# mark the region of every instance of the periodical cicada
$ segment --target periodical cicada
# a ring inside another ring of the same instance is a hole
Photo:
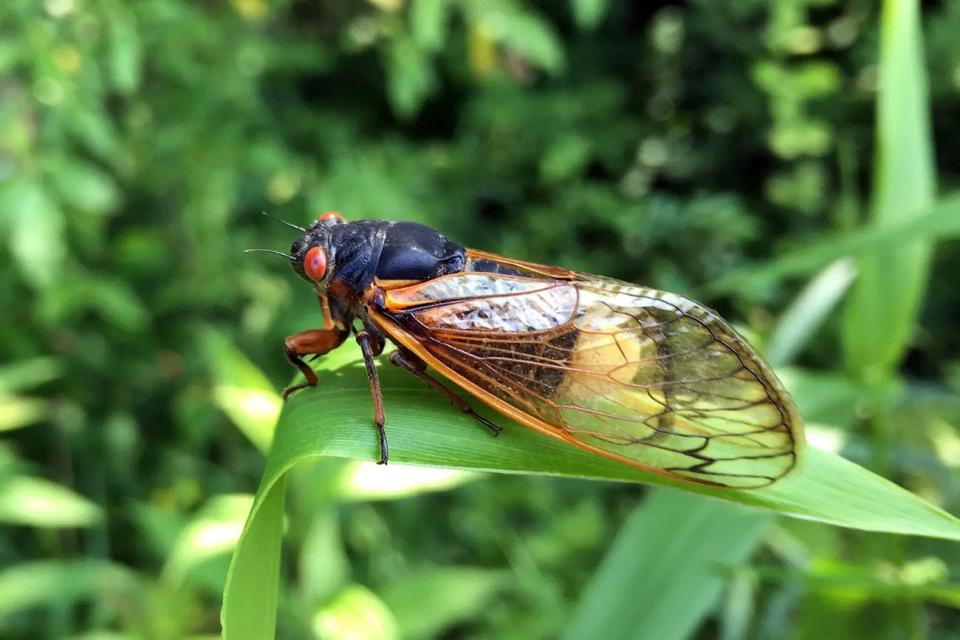
[[[335,350],[352,332],[362,351],[373,397],[381,464],[389,459],[384,414],[375,360],[389,339],[397,345],[389,362],[413,373],[495,434],[501,430],[428,372],[427,366],[503,415],[534,430],[605,457],[673,479],[743,489],[767,486],[795,468],[804,435],[795,405],[771,369],[750,345],[714,312],[682,296],[624,282],[467,249],[434,230],[416,223],[369,220],[347,222],[336,212],[326,212],[293,243],[288,258],[295,272],[313,285],[326,315],[326,327],[294,334],[285,340],[285,354],[307,379],[285,390],[284,395],[317,384],[317,375],[303,358]]]

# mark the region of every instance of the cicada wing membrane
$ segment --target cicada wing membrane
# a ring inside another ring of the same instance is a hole
[[[750,346],[713,312],[681,296],[598,277],[568,272],[568,279],[545,274],[539,264],[528,270],[517,260],[497,264],[492,254],[474,254],[482,257],[471,264],[484,270],[458,273],[386,292],[382,307],[370,316],[386,332],[447,377],[505,415],[539,431],[600,454],[674,479],[737,488],[763,487],[786,475],[796,464],[803,435],[795,407],[774,374]]]

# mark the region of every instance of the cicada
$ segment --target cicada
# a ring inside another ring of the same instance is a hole
[[[612,279],[518,260],[464,247],[429,227],[410,222],[363,220],[348,222],[337,212],[327,212],[301,234],[287,256],[295,272],[313,286],[326,316],[326,326],[289,336],[283,345],[287,359],[303,373],[305,381],[285,389],[284,396],[319,382],[305,358],[330,352],[353,335],[362,352],[372,396],[382,464],[388,461],[386,422],[375,358],[381,354],[388,339],[397,345],[388,362],[412,373],[496,435],[501,430],[432,373],[440,376],[513,421],[590,452],[676,480],[741,489],[764,487],[794,469],[803,438],[801,423],[791,398],[759,354],[714,312],[682,296]]]

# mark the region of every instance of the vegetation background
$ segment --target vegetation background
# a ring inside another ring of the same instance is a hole
[[[758,0],[676,2],[468,0],[3,0],[0,8],[0,451],[0,638],[215,638],[229,558],[264,466],[261,418],[276,411],[276,394],[244,395],[237,389],[284,387],[292,374],[279,352],[283,336],[320,323],[310,291],[281,261],[240,251],[289,246],[291,231],[258,215],[262,210],[304,225],[322,211],[424,222],[471,246],[638,282],[696,297],[729,317],[782,369],[817,440],[955,513],[960,513],[960,249],[956,227],[918,225],[857,261],[816,262],[868,224],[900,224],[943,200],[960,178],[960,1]],[[616,484],[543,477],[402,471],[386,482],[362,465],[327,459],[302,473],[287,515],[278,638],[476,638],[949,638],[960,632],[960,551],[955,543],[857,532],[759,515],[694,497]],[[882,88],[883,69],[899,69],[902,83]]]

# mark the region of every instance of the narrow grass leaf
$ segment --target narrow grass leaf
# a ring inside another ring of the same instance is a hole
[[[122,565],[93,560],[64,561],[46,560],[9,566],[0,571],[0,624],[11,616],[22,613],[27,610],[61,606],[83,600],[96,601],[102,603],[126,602],[127,614],[143,592],[144,586],[133,572]]]
[[[16,475],[0,480],[0,523],[26,525],[44,528],[93,527],[100,522],[103,514],[99,506],[68,488],[47,479],[23,475]]]
[[[405,372],[385,366],[380,371],[387,416],[392,462],[478,471],[553,475],[668,486],[783,514],[858,529],[960,540],[960,520],[894,484],[834,454],[807,446],[798,470],[766,489],[740,491],[676,482],[598,456],[533,432],[479,406],[479,411],[505,428],[497,439],[470,418],[455,410],[447,401]],[[222,619],[226,638],[271,637],[276,613],[276,592],[283,511],[283,485],[287,471],[300,462],[320,455],[371,461],[378,456],[376,432],[372,422],[369,389],[357,349],[346,346],[321,363],[321,385],[293,396],[282,414],[255,502],[236,550],[227,582]],[[386,464],[378,471],[388,478],[394,467]],[[253,627],[261,636],[243,635]]]
[[[167,558],[162,577],[176,584],[182,583],[192,569],[212,558],[232,551],[242,531],[244,522],[252,507],[253,496],[246,494],[216,495],[198,512],[180,533]]]
[[[50,357],[35,357],[14,362],[0,367],[0,393],[10,393],[38,386],[56,379],[62,375],[62,367],[58,359]]]
[[[925,207],[894,221],[876,221],[859,230],[832,234],[798,247],[767,263],[735,271],[712,282],[703,288],[704,294],[713,296],[733,292],[745,287],[762,285],[792,276],[810,275],[837,259],[847,256],[860,256],[874,252],[881,252],[915,241],[939,240],[960,237],[960,192],[952,192],[929,207]]]
[[[713,605],[734,568],[745,559],[773,516],[752,510],[731,508],[718,502],[671,490],[657,490],[631,516],[588,587],[563,637],[567,640],[602,638],[613,640],[642,639],[679,640],[690,636]]]
[[[850,259],[841,259],[832,263],[812,280],[782,314],[767,343],[764,353],[768,361],[775,366],[790,362],[800,349],[834,309],[848,289],[856,274],[856,268]]]
[[[48,404],[45,400],[20,396],[9,396],[0,391],[0,432],[15,430],[35,423],[46,417]]]
[[[885,225],[901,223],[924,214],[934,202],[935,184],[919,4],[916,0],[884,0],[881,17],[879,70],[880,89],[877,106],[877,157],[874,172],[874,196],[872,216],[875,224]],[[859,277],[851,293],[844,315],[844,344],[850,368],[863,375],[872,370],[881,372],[895,366],[908,346],[921,299],[925,289],[931,249],[928,242],[903,242],[863,256],[859,260]]]
[[[222,633],[224,640],[270,640],[275,637],[279,584],[279,565],[283,527],[285,478],[281,475],[265,478],[249,516],[229,569],[221,614]]]
[[[265,452],[269,448],[281,403],[280,397],[267,378],[252,362],[223,335],[211,328],[204,335],[202,344],[205,356],[214,381],[213,393],[215,402],[231,419],[237,427],[258,448]]]

